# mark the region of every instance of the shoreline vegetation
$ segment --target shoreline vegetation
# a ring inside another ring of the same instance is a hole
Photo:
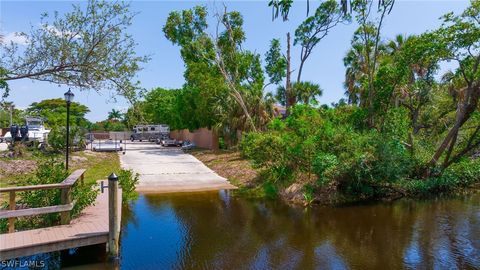
[[[330,206],[378,201],[376,202],[389,202],[400,199],[435,199],[439,197],[448,196],[465,195],[480,192],[480,180],[473,175],[474,179],[469,185],[461,184],[461,180],[456,181],[458,185],[449,187],[443,186],[435,180],[426,180],[415,184],[423,186],[424,192],[419,192],[412,188],[412,183],[403,182],[380,186],[377,187],[386,191],[376,196],[370,197],[342,193],[335,184],[319,187],[309,189],[310,185],[307,178],[299,179],[288,185],[280,186],[273,184],[265,184],[266,177],[260,170],[255,168],[250,161],[243,157],[241,151],[237,149],[233,150],[220,150],[216,151],[205,149],[197,149],[189,152],[211,169],[221,176],[226,178],[239,189],[232,191],[239,196],[267,199],[271,199],[278,198],[285,202],[303,206],[312,205],[319,205]],[[431,192],[431,189],[437,189],[439,192]]]

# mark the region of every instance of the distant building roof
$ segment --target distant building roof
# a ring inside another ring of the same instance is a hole
[[[285,118],[287,116],[287,112],[286,107],[279,105],[275,104],[274,107],[274,114],[275,116]]]

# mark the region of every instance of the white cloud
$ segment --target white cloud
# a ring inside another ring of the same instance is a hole
[[[8,33],[0,33],[3,37],[2,43],[6,44],[10,44],[12,41],[14,44],[23,45],[27,45],[29,42],[28,38],[20,32],[10,32]],[[73,38],[77,38],[75,34],[73,32],[69,31],[62,31],[50,25],[40,25],[40,27],[43,27],[45,31],[53,35],[60,37],[64,37],[68,38],[73,36]]]
[[[47,26],[43,26],[45,30],[46,30],[54,35],[58,36],[59,37],[64,37],[68,38],[72,36],[75,38],[76,38],[76,34],[70,31],[62,31],[53,26],[49,25],[45,25]]]
[[[3,42],[6,44],[8,44],[12,42],[16,44],[22,45],[26,45],[28,42],[27,38],[20,33],[18,32],[12,32],[5,34],[3,38]]]

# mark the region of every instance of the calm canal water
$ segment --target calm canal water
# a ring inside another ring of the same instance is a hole
[[[414,269],[480,269],[480,194],[459,198],[422,201],[400,201],[389,203],[336,207],[292,207],[278,201],[250,200],[222,192],[166,195],[143,195],[131,206],[130,211],[124,211],[121,241],[121,256],[118,267],[122,269]],[[76,269],[96,269],[115,268],[111,263],[91,263],[81,266],[77,264],[86,262],[81,256],[82,250],[75,260],[63,259],[62,267],[74,264]]]

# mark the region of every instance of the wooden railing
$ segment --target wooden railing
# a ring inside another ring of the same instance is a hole
[[[70,212],[76,203],[72,200],[71,193],[72,187],[79,179],[83,186],[85,169],[76,170],[63,181],[57,184],[49,184],[13,187],[0,188],[0,193],[9,193],[9,210],[4,210],[0,211],[0,218],[8,218],[9,227],[8,232],[12,234],[15,230],[15,218],[52,213],[61,213],[61,225],[69,224],[71,219]],[[16,210],[16,202],[15,198],[17,192],[20,192],[36,190],[47,190],[49,189],[61,189],[61,205],[34,208],[20,209]]]

